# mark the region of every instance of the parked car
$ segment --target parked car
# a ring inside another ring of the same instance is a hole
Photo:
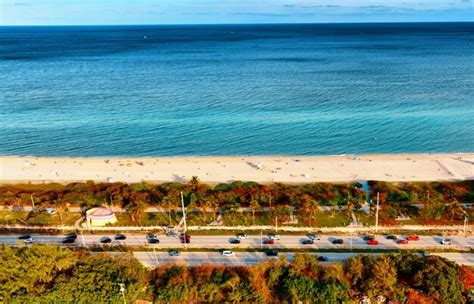
[[[159,240],[155,234],[150,234],[152,233],[148,234],[147,233],[146,239],[149,244],[155,244],[159,243]]]
[[[314,244],[314,241],[311,239],[305,239],[300,242],[304,245],[309,245]]]
[[[430,255],[430,252],[426,251],[422,251],[424,252],[421,252],[421,255],[424,257],[426,257]]]
[[[109,237],[103,236],[105,237],[101,237],[99,241],[100,241],[100,243],[104,244],[111,243],[112,241]]]
[[[233,238],[228,241],[232,244],[239,244],[242,242],[240,240],[236,238]]]
[[[180,252],[177,250],[169,250],[168,252],[169,256],[180,256]]]
[[[269,250],[265,252],[267,256],[275,257],[278,256],[278,251],[274,250]]]
[[[405,238],[409,241],[417,241],[419,240],[419,236],[415,235],[410,235]]]
[[[388,235],[387,234],[386,239],[392,240],[396,240],[398,238],[394,235]]]
[[[329,261],[327,260],[329,259],[325,256],[318,256],[317,259],[318,261],[323,262]]]
[[[18,236],[18,239],[23,240],[30,239],[31,237],[31,235],[27,234],[23,235],[22,234],[19,238]]]
[[[276,234],[271,233],[266,236],[270,239],[276,240],[280,240],[280,236]]]
[[[332,244],[343,244],[344,243],[343,239],[334,239],[332,242]]]
[[[177,235],[177,233],[172,231],[168,231],[167,233],[166,231],[166,236],[169,237],[176,237]]]
[[[263,242],[263,244],[269,245],[273,245],[275,243],[273,239],[265,239]]]
[[[242,240],[244,239],[248,239],[248,235],[244,233],[238,233],[236,236],[236,238]]]
[[[126,236],[122,234],[116,234],[114,237],[115,240],[125,240],[126,238]]]
[[[378,245],[379,243],[377,240],[373,239],[370,240],[366,243],[369,245]]]
[[[452,243],[451,239],[442,239],[440,243],[443,245],[451,245]]]
[[[375,236],[373,235],[365,235],[364,237],[363,235],[363,240],[367,241],[374,240],[375,238]]]
[[[230,250],[223,250],[222,253],[222,255],[227,257],[231,256],[235,256],[234,252]]]
[[[190,235],[180,234],[179,236],[181,243],[190,243],[191,236]]]
[[[404,245],[408,244],[408,240],[404,239],[400,239],[402,240],[398,240],[397,243],[397,244]]]
[[[314,241],[315,240],[319,240],[321,239],[320,235],[314,234],[309,234],[308,233],[307,238]]]

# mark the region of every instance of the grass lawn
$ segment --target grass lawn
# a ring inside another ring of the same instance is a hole
[[[238,212],[231,214],[225,214],[222,216],[223,226],[239,226],[264,225],[275,225],[275,218],[268,212],[256,212],[254,221],[251,212]],[[140,218],[139,223],[140,226],[167,226],[169,225],[176,226],[182,218],[181,212],[171,212],[171,221],[168,213],[156,212],[158,213],[143,213]],[[312,222],[313,228],[322,227],[330,227],[347,226],[350,222],[346,214],[341,212],[320,212],[316,214]],[[214,214],[211,212],[201,212],[196,211],[187,213],[187,226],[208,226],[214,219]],[[131,219],[129,215],[125,213],[116,213],[118,222],[112,226],[132,226],[137,225]],[[293,226],[300,227],[309,227],[309,223],[305,216],[298,214],[294,214],[298,221],[293,224],[284,224],[280,220],[278,226],[283,227],[289,227]]]
[[[18,212],[2,210],[0,213],[0,225],[29,225],[36,226],[34,225],[43,226],[51,225],[54,226],[61,226],[61,221],[58,213],[51,215],[45,212],[38,212],[38,213],[22,211]],[[63,221],[63,225],[68,226],[73,226],[76,220],[80,218],[82,214],[78,213],[64,212],[62,214]]]

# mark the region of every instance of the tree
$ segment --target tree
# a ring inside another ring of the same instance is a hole
[[[464,219],[466,212],[462,204],[455,198],[454,198],[451,203],[447,206],[447,212],[450,216],[450,220],[452,221],[455,219]]]
[[[261,207],[257,200],[256,200],[254,196],[252,196],[250,202],[249,207],[252,213],[253,226],[254,224],[255,226],[255,212],[259,211]]]

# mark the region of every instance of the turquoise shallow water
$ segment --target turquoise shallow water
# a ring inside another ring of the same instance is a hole
[[[305,155],[361,153],[462,152],[474,152],[474,23],[434,24],[261,25],[193,26],[42,27],[0,27],[0,155],[90,156],[213,155]]]

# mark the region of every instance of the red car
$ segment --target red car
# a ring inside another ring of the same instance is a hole
[[[265,239],[263,243],[269,245],[273,245],[275,243],[273,239]]]
[[[419,240],[419,236],[415,235],[410,235],[405,238],[409,241],[417,241]]]
[[[179,236],[181,243],[190,243],[191,237],[190,235],[180,234]]]
[[[399,240],[398,239],[397,244],[404,244],[402,245],[408,244],[408,240],[402,239],[403,240]]]
[[[377,240],[373,239],[371,240],[370,240],[366,243],[369,245],[378,245],[379,243]]]

